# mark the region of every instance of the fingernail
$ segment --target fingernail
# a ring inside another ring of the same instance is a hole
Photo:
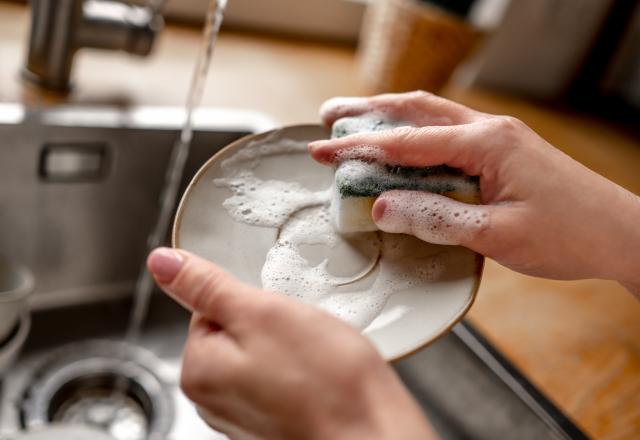
[[[314,141],[308,144],[309,149],[315,149],[324,147],[330,144],[332,142],[329,140],[317,140],[319,141]]]
[[[181,269],[184,263],[184,256],[172,249],[168,248],[158,248],[151,253],[148,258],[147,263],[149,270],[155,277],[157,281],[164,284],[169,283],[173,280]]]
[[[372,209],[372,217],[376,225],[381,231],[393,233],[406,233],[409,225],[409,220],[406,215],[407,210],[398,210],[396,195],[392,192],[388,192],[383,194],[376,200]]]
[[[381,219],[384,215],[385,211],[387,207],[387,203],[385,200],[381,199],[377,199],[373,206],[372,211],[372,217],[374,221],[375,222],[376,222]]]

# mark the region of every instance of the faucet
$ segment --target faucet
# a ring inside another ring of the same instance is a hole
[[[28,54],[22,74],[24,78],[44,88],[57,91],[68,91],[74,57],[77,50],[83,48],[92,48],[112,50],[121,50],[140,56],[146,56],[151,52],[155,37],[163,27],[164,22],[156,7],[150,6],[136,6],[116,0],[30,0],[32,16]]]

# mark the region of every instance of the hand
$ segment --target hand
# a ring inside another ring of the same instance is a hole
[[[330,125],[338,118],[374,112],[393,120],[410,122],[418,128],[405,127],[374,133],[357,134],[334,140],[313,142],[309,147],[313,158],[330,165],[348,149],[364,146],[378,148],[387,163],[411,166],[448,165],[480,178],[482,205],[467,205],[442,196],[423,192],[393,191],[382,194],[374,204],[372,216],[382,231],[412,234],[426,241],[443,244],[460,244],[494,259],[505,266],[526,274],[557,279],[603,278],[616,280],[640,294],[640,198],[585,167],[546,142],[523,123],[515,118],[482,113],[425,92],[382,95],[370,98],[334,98],[323,105],[321,113],[325,123]]]
[[[161,288],[179,302],[194,312],[188,340],[185,348],[181,382],[185,394],[197,404],[211,426],[235,439],[401,439],[427,439],[434,438],[418,408],[393,371],[366,339],[350,326],[320,310],[280,295],[259,290],[242,283],[213,264],[184,251],[165,249],[155,250],[148,259],[148,266]]]

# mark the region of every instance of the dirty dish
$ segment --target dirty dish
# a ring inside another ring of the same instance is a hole
[[[362,330],[387,360],[395,360],[410,354],[441,336],[463,317],[475,299],[484,259],[466,248],[428,244],[409,236],[376,232],[339,235],[330,226],[328,208],[334,171],[313,161],[305,149],[308,142],[329,137],[328,129],[314,125],[300,125],[242,138],[220,151],[199,170],[186,190],[178,209],[173,230],[173,245],[211,260],[249,284],[299,297],[339,316]]]

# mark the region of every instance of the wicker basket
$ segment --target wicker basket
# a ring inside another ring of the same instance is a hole
[[[367,11],[360,41],[359,56],[360,78],[367,93],[400,92],[420,89],[436,92],[443,87],[455,69],[476,45],[482,36],[481,32],[462,20],[439,9],[415,0],[377,0]]]

